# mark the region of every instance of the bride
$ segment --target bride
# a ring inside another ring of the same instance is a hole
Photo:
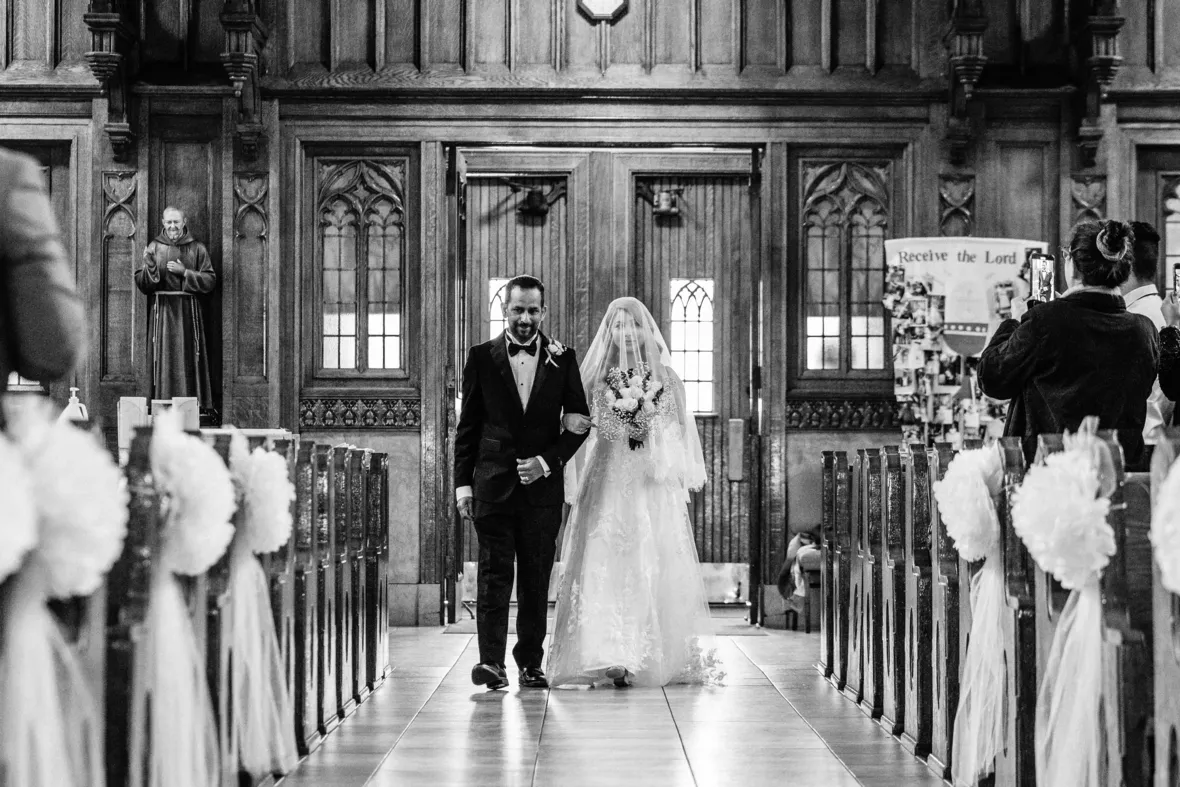
[[[702,488],[706,472],[693,415],[687,411],[683,384],[672,369],[668,346],[647,307],[632,297],[612,301],[580,369],[592,416],[566,415],[565,427],[579,433],[596,428],[566,471],[575,470],[576,486],[562,550],[564,570],[547,670],[553,686],[614,681],[615,686],[718,682],[722,677],[688,512],[689,491]]]

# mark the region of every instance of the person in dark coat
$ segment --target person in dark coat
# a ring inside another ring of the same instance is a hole
[[[213,401],[207,344],[199,296],[212,292],[216,285],[216,278],[207,249],[189,233],[183,211],[169,206],[163,213],[164,231],[144,249],[144,265],[135,272],[135,281],[138,288],[152,299],[150,321],[149,350],[152,361],[152,398],[196,397],[202,409],[213,408]]]
[[[74,277],[61,244],[46,185],[35,159],[0,148],[0,394],[7,390],[9,375],[14,372],[27,379],[47,383],[64,378],[72,371],[85,346],[83,306],[75,288]]]
[[[1011,400],[1004,435],[1021,437],[1026,462],[1034,460],[1038,435],[1076,431],[1086,416],[1097,415],[1101,429],[1117,429],[1129,470],[1145,465],[1144,428],[1146,408],[1159,363],[1159,339],[1150,318],[1128,312],[1119,288],[1130,274],[1134,241],[1133,229],[1125,222],[1109,221],[1078,224],[1068,247],[1074,270],[1072,286],[1057,299],[1046,303],[1030,302],[1026,313],[1020,300],[1014,302],[1014,318],[1002,322],[980,359],[978,371],[981,388],[990,397]]]

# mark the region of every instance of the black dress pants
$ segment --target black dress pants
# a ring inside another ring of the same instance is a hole
[[[542,667],[544,638],[546,634],[549,582],[556,550],[556,540],[561,524],[561,506],[537,506],[529,504],[524,488],[518,486],[507,501],[500,503],[474,502],[474,516],[479,545],[477,616],[478,643],[481,663],[504,665],[510,605],[514,576],[514,561],[519,570],[517,581],[517,643],[512,653],[519,668]]]

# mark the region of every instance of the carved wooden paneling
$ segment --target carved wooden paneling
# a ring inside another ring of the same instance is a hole
[[[941,175],[939,183],[939,226],[940,234],[946,236],[970,236],[974,234],[975,216],[975,175]]]
[[[1101,220],[1106,218],[1107,186],[1106,176],[1092,175],[1074,176],[1071,182],[1071,196],[1073,223],[1089,220]]]
[[[375,2],[384,2],[384,0],[330,0],[331,14],[331,70],[336,71],[354,69],[359,67],[376,68],[376,58],[376,43],[377,35]]]
[[[134,172],[103,172],[101,176],[103,198],[101,259],[102,279],[102,301],[100,313],[102,322],[102,340],[100,381],[131,381],[136,378],[137,360],[134,356],[134,334],[141,326],[135,315],[142,314],[142,302],[133,283],[134,272],[140,261],[135,248],[135,238],[137,231],[137,195],[138,175]]]
[[[1060,232],[1061,215],[1059,211],[1061,194],[1060,139],[1056,131],[1047,128],[1025,129],[1012,126],[995,129],[976,154],[979,167],[976,189],[978,207],[975,234],[979,236],[1021,238],[1047,241],[1053,247]]]
[[[692,494],[690,504],[690,517],[693,523],[697,551],[701,562],[742,563],[749,561],[750,507],[750,479],[742,482],[729,482],[726,478],[726,421],[717,417],[697,418],[698,433],[701,441],[708,481],[702,491]]]
[[[234,178],[234,243],[233,254],[234,342],[233,351],[236,356],[235,374],[238,380],[263,381],[267,378],[268,295],[267,266],[269,248],[269,219],[267,213],[269,182],[267,173],[237,173]]]
[[[357,429],[416,431],[421,427],[421,404],[419,399],[399,398],[374,398],[358,399],[336,398],[301,398],[299,426],[304,430]]]
[[[0,16],[0,69],[14,62],[30,68],[52,69],[62,65],[79,65],[89,45],[89,35],[83,20],[83,13],[87,10],[88,0],[22,0],[5,4],[5,10]]]
[[[894,430],[900,427],[900,406],[894,399],[807,399],[803,400],[788,400],[786,412],[786,428],[798,430],[827,431]]]
[[[784,72],[790,64],[790,42],[788,37],[791,33],[788,18],[788,3],[784,0],[743,0],[740,6],[742,39],[741,62],[743,71],[752,69]]]

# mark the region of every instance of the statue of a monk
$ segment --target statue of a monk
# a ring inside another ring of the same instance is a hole
[[[135,285],[151,299],[149,350],[152,361],[152,398],[197,397],[202,410],[212,409],[213,403],[208,354],[201,305],[197,297],[212,292],[216,285],[216,277],[205,245],[194,239],[188,230],[184,213],[175,207],[167,207],[163,213],[163,232],[145,248],[142,267],[135,272]]]

